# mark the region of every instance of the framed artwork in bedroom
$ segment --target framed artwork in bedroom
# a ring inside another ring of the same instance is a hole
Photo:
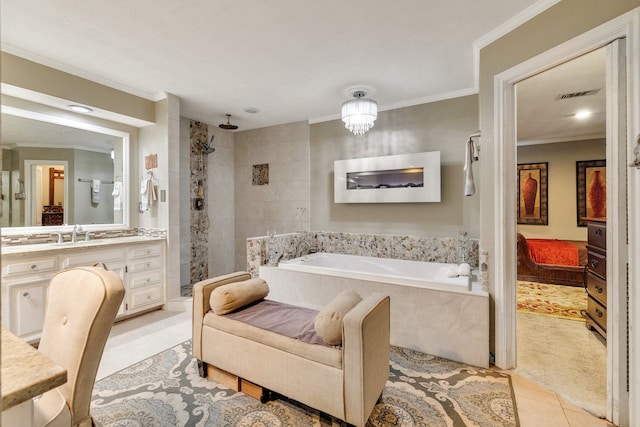
[[[577,215],[577,225],[583,227],[587,226],[588,221],[584,218],[606,218],[606,160],[591,160],[587,161],[576,161],[576,173]]]
[[[517,165],[517,223],[531,225],[548,225],[548,162],[542,163],[526,163]]]

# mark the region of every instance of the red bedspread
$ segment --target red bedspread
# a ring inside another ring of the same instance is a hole
[[[527,239],[527,243],[530,253],[531,259],[540,264],[548,264],[574,266],[579,266],[579,254],[578,247],[574,245],[561,240],[545,239]]]

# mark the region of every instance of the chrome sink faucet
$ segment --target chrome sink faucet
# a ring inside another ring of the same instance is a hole
[[[75,224],[72,231],[71,242],[75,243],[76,241],[77,243],[77,234],[78,232],[82,232],[82,226],[78,224]]]

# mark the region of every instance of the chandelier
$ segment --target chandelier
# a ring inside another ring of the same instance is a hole
[[[363,90],[357,90],[352,93],[354,99],[346,101],[342,104],[342,119],[345,123],[345,127],[351,131],[354,135],[362,135],[368,131],[373,126],[375,121],[377,118],[377,103],[374,99],[365,98],[366,94]]]

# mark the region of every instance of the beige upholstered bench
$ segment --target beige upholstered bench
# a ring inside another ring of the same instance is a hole
[[[234,293],[233,286],[248,286],[256,281],[245,271],[201,281],[193,286],[193,354],[200,363],[204,374],[228,386],[255,396],[263,388],[297,401],[357,426],[365,426],[388,378],[389,364],[389,297],[381,294],[374,294],[354,302],[351,295],[341,295],[318,314],[315,324],[319,335],[331,343],[311,343],[252,325],[229,315],[243,311],[269,301],[258,298],[257,302],[237,309],[228,314],[217,314],[212,310],[211,301],[220,306],[221,291],[230,289],[223,297],[225,302],[245,301]],[[329,330],[337,324],[338,330]],[[336,339],[342,341],[336,346]]]

